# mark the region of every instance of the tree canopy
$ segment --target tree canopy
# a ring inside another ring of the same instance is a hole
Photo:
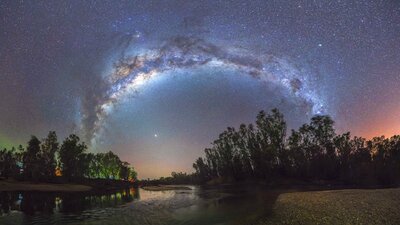
[[[5,178],[12,177],[20,179],[38,181],[48,181],[53,179],[57,176],[62,176],[69,180],[86,178],[93,179],[108,179],[132,181],[137,181],[137,174],[133,167],[127,162],[122,161],[118,156],[111,151],[104,153],[93,153],[87,152],[88,147],[77,135],[73,134],[69,135],[60,145],[57,138],[56,132],[50,131],[47,136],[41,142],[36,136],[32,136],[25,149],[20,145],[18,149],[13,148],[0,150],[0,176]]]
[[[255,124],[241,124],[239,130],[229,127],[219,135],[217,139],[213,141],[211,147],[205,149],[205,158],[199,157],[193,165],[197,177],[203,181],[224,177],[238,180],[253,178],[270,180],[279,177],[287,177],[308,180],[332,180],[350,184],[396,184],[400,182],[400,136],[396,135],[390,138],[378,137],[369,140],[359,137],[351,137],[350,133],[336,134],[334,127],[334,122],[330,116],[324,115],[317,115],[311,118],[310,123],[303,125],[296,130],[292,130],[287,138],[287,129],[284,117],[276,108],[268,114],[262,111],[257,115]]]

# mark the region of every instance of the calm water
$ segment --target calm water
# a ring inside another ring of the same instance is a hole
[[[167,225],[171,224],[192,225],[252,224],[261,218],[269,215],[271,208],[277,197],[276,193],[264,191],[260,188],[229,187],[207,189],[195,186],[190,186],[191,190],[155,191],[148,191],[141,189],[130,189],[107,193],[57,193],[35,192],[0,192],[0,224],[100,224]]]

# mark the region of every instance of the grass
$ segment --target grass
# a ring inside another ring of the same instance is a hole
[[[272,215],[260,221],[259,225],[299,224],[330,224],[334,225],[357,224],[400,224],[400,188],[394,188],[390,189],[357,189],[337,190],[321,191],[299,192],[286,193],[280,194],[275,203],[272,210]]]
[[[88,191],[92,189],[90,186],[75,184],[62,184],[40,183],[24,182],[9,180],[3,180],[5,181],[0,181],[0,192],[3,191],[40,191],[61,192],[73,192]]]

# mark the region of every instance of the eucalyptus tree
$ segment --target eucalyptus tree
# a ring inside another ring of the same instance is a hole
[[[41,173],[40,169],[42,164],[40,156],[40,150],[41,152],[40,145],[41,143],[39,139],[35,136],[31,136],[31,138],[28,143],[26,150],[23,155],[23,174],[26,179],[30,179],[37,180],[40,178]]]
[[[3,150],[0,150],[0,176],[5,178],[14,177],[18,175],[19,171],[19,169],[17,165],[18,159],[16,153],[16,151],[14,147],[10,148],[12,149],[8,149],[4,148]]]
[[[199,157],[193,164],[193,168],[194,168],[196,172],[195,173],[199,178],[203,182],[208,180],[216,176],[212,176],[212,174],[210,174],[210,170],[209,166],[205,163],[202,157]]]
[[[58,152],[59,148],[59,144],[57,140],[57,136],[55,131],[50,131],[47,137],[42,141],[41,146],[40,157],[43,164],[42,165],[42,175],[47,178],[51,178],[55,175],[56,163],[56,153]]]
[[[351,158],[352,148],[350,132],[348,132],[334,137],[334,144],[336,149],[336,153],[338,157],[339,169],[339,175],[341,179],[348,180],[351,175],[350,158]]]
[[[271,114],[267,114],[263,111],[259,112],[256,119],[257,133],[257,142],[259,145],[260,151],[260,158],[262,167],[262,171],[267,177],[272,175],[278,167],[280,163],[279,156],[284,154],[285,147],[286,127],[286,123],[282,114],[276,109],[272,109]]]
[[[81,142],[78,136],[72,134],[64,140],[61,146],[59,154],[62,170],[63,175],[69,178],[80,177],[84,177],[85,159],[85,154],[87,147],[85,143]]]

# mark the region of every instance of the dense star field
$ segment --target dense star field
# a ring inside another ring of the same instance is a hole
[[[258,111],[278,108],[285,115],[290,128],[297,128],[316,114],[329,114],[336,122],[336,129],[340,132],[350,130],[353,135],[360,135],[368,138],[383,134],[388,136],[400,133],[400,88],[400,1],[390,1],[166,1],[11,1],[0,1],[0,148],[25,144],[31,134],[44,137],[49,130],[55,130],[61,139],[72,132],[80,135],[88,145],[91,152],[103,152],[110,149],[135,166],[141,178],[165,176],[172,171],[192,171],[192,163],[225,127],[253,122]]]

